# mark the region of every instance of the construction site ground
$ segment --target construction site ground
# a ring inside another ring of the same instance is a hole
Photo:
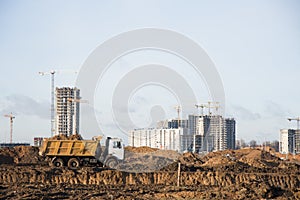
[[[172,151],[165,151],[143,147],[138,148],[126,147],[125,160],[115,170],[98,167],[82,167],[74,171],[66,167],[60,168],[51,168],[44,159],[38,155],[38,147],[24,147],[6,148],[0,149],[0,199],[300,199],[300,172],[299,157],[288,156],[288,161],[285,156],[271,151],[269,152],[258,149],[229,150],[210,153],[202,156],[198,154],[186,153],[182,155]],[[182,163],[179,184],[177,187],[178,173],[178,162]]]

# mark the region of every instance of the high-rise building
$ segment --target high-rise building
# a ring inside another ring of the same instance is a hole
[[[228,149],[235,149],[235,130],[236,124],[234,119],[224,118],[219,115],[206,115],[202,116],[196,115],[189,115],[188,125],[189,129],[189,135],[193,135],[194,139],[193,140],[193,151],[198,152],[205,151],[209,152],[212,151],[216,151]]]
[[[291,129],[281,129],[280,132],[279,152],[283,154],[292,153],[294,153],[295,145],[295,130]]]
[[[72,135],[73,134],[79,133],[79,108],[80,108],[78,100],[80,99],[80,90],[76,88],[64,87],[60,88],[56,88],[56,134]]]
[[[146,146],[157,148],[175,150],[181,152],[189,151],[190,152],[208,152],[229,149],[235,149],[235,130],[236,124],[234,119],[224,118],[219,115],[206,115],[202,116],[196,115],[189,115],[187,120],[181,120],[180,127],[178,127],[178,120],[166,120],[158,123],[157,128],[143,129],[136,129],[129,132],[129,145],[137,147]]]
[[[295,130],[294,138],[295,146],[295,150],[294,148],[295,154],[300,154],[300,130],[298,129],[299,130]]]
[[[182,140],[182,135],[186,135],[187,131],[187,129],[183,128],[177,128],[173,129],[165,128],[149,128],[147,129],[136,129],[129,132],[129,145],[135,147],[147,146],[153,148],[157,148],[165,150],[172,150],[180,152],[182,152],[186,150],[184,149],[189,147],[182,146],[183,141]]]
[[[188,128],[188,120],[184,119],[179,119],[181,120],[175,119],[170,119],[168,120],[164,120],[157,122],[157,128],[167,128],[171,129],[178,128]]]
[[[230,149],[236,149],[236,123],[235,119],[231,118],[227,118],[226,120],[225,118],[225,124],[226,122],[225,127],[226,127],[225,129],[226,135],[225,133],[227,140],[227,147],[225,148]]]

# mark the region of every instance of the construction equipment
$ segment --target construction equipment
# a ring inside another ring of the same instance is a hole
[[[72,140],[65,139],[63,140],[50,138],[44,140],[40,149],[39,154],[46,157],[50,165],[56,167],[60,167],[67,166],[70,168],[77,168],[83,165],[98,165],[105,166],[111,168],[115,168],[124,158],[124,146],[122,140],[119,138],[113,138],[107,137],[104,148],[103,146],[102,148],[100,142],[103,136],[93,137],[92,140]]]
[[[173,108],[175,108],[177,112],[178,118],[177,117],[178,128],[180,128],[180,122],[181,124],[180,119],[181,106],[179,105],[178,105]]]
[[[9,114],[4,115],[4,117],[8,117],[10,120],[10,143],[12,143],[13,129],[13,121],[15,118],[15,116],[11,113]]]
[[[76,99],[68,98],[68,101],[71,102],[84,103],[88,103],[88,100]]]
[[[55,74],[57,73],[66,72],[70,72],[77,73],[77,71],[69,70],[50,70],[52,71],[44,72],[40,72],[38,73],[42,76],[47,75],[51,75],[51,138],[55,133],[55,111],[54,102],[55,94],[54,96],[55,90]]]
[[[218,110],[220,107],[219,102],[214,102],[208,101],[208,105],[207,106],[208,110],[208,114],[211,115],[212,114],[210,109],[213,108],[215,108],[216,112],[218,112]]]
[[[201,108],[201,116],[205,115],[204,114],[204,110],[203,112],[204,108],[207,108],[207,105],[203,104],[198,105],[200,104],[195,104],[195,106],[197,109]]]
[[[297,130],[299,130],[299,127],[300,117],[295,117],[297,118],[288,118],[289,121],[297,121]]]
[[[216,112],[217,112],[220,107],[219,102],[214,102],[208,101],[207,104],[195,104],[195,106],[197,109],[201,108],[201,116],[205,115],[204,114],[204,108],[207,108],[208,110],[208,115],[211,115],[212,114],[211,109],[211,108],[215,108]]]

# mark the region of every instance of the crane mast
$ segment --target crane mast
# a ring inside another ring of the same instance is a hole
[[[178,124],[178,128],[180,128],[180,115],[181,107],[182,106],[178,105],[174,107],[176,109],[178,117],[177,120]]]
[[[205,115],[204,114],[204,110],[203,112],[204,108],[207,108],[207,105],[202,104],[198,105],[200,104],[195,104],[195,106],[197,109],[201,108],[201,116]]]
[[[15,116],[11,113],[9,114],[4,115],[4,117],[8,117],[10,120],[10,143],[12,143],[13,129],[13,121],[15,118]]]
[[[55,129],[55,107],[54,103],[55,99],[55,74],[57,73],[66,72],[70,72],[77,73],[77,71],[69,70],[50,70],[52,71],[44,72],[40,72],[38,73],[42,76],[46,75],[50,75],[51,77],[51,138],[54,134],[55,135],[56,130]]]

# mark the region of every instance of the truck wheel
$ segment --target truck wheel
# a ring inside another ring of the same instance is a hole
[[[64,165],[63,160],[59,158],[55,159],[52,161],[52,166],[57,167],[63,167]]]
[[[71,158],[68,162],[68,166],[69,168],[74,169],[78,168],[80,165],[80,163],[78,159],[76,158]]]
[[[114,158],[109,158],[106,162],[106,164],[105,165],[110,168],[114,168],[118,165],[118,161]]]

